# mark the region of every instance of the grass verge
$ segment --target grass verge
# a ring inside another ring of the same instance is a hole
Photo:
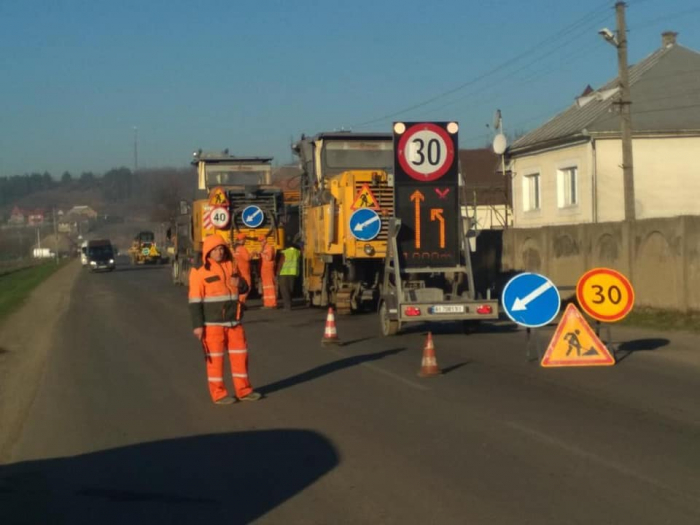
[[[14,271],[0,276],[0,322],[19,307],[28,296],[32,290],[51,275],[57,270],[65,265],[65,263],[57,264],[52,261],[39,265]]]
[[[700,311],[694,311],[686,313],[678,311],[649,308],[641,308],[636,308],[623,320],[619,324],[624,326],[649,328],[664,331],[677,331],[679,330],[700,333]]]

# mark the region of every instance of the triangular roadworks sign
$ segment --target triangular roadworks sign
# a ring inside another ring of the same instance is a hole
[[[212,206],[218,206],[229,207],[229,202],[225,190],[221,187],[215,187],[210,193],[209,204]]]
[[[380,209],[379,201],[375,197],[370,188],[368,184],[364,184],[357,193],[357,194],[350,209],[356,210],[360,208],[367,208],[376,210]]]
[[[541,363],[542,367],[593,366],[608,366],[616,364],[614,358],[578,310],[574,304],[569,304],[552,338]]]

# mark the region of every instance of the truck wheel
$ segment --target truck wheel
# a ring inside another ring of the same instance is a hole
[[[389,316],[388,309],[385,302],[382,302],[379,310],[379,314],[382,334],[384,336],[390,336],[395,335],[401,330],[400,321],[390,319]]]

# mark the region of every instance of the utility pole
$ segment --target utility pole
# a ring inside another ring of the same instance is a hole
[[[56,210],[57,209],[53,208],[52,213],[53,219],[54,239],[55,261],[57,265],[59,263],[58,246],[58,234],[56,214]]]
[[[627,52],[627,35],[625,17],[625,2],[619,0],[615,5],[616,12],[618,69],[620,84],[619,111],[621,122],[622,155],[623,181],[625,212],[625,221],[632,221],[636,219],[633,162],[632,139],[631,104]]]

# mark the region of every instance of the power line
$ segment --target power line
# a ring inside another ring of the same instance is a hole
[[[520,68],[496,80],[494,83],[500,85],[504,83],[519,73],[527,69],[534,64],[562,49],[563,48],[557,48],[529,62]],[[493,85],[487,85],[444,104],[433,109],[428,112],[420,113],[424,115],[438,111],[472,96],[483,92],[487,90],[493,90]],[[528,76],[521,80],[518,85],[522,85],[542,78],[544,76],[560,70],[559,66],[555,67],[549,66],[533,72]],[[583,57],[591,53],[596,48],[592,47],[584,47],[582,53],[580,49],[562,58],[562,62],[566,62],[567,66],[572,61]],[[571,42],[584,35],[588,32],[590,28],[586,26],[585,30],[577,34],[572,38]],[[591,27],[600,23],[596,21]],[[494,96],[488,99],[493,100]]]
[[[700,13],[700,7],[691,9],[658,17],[653,19],[648,20],[639,24],[634,25],[629,28],[631,30],[638,29],[651,26],[659,22],[669,20],[686,16],[692,14],[696,13]]]
[[[587,23],[589,19],[595,17],[605,8],[609,5],[609,1],[606,0],[592,11],[547,38],[544,39],[522,53],[512,58],[490,70],[474,78],[455,87],[421,102],[419,102],[401,110],[390,113],[377,118],[349,126],[351,129],[362,127],[389,119],[415,109],[422,107],[442,98],[465,88],[506,68],[532,53],[537,51],[544,45],[550,45],[581,25]]]

